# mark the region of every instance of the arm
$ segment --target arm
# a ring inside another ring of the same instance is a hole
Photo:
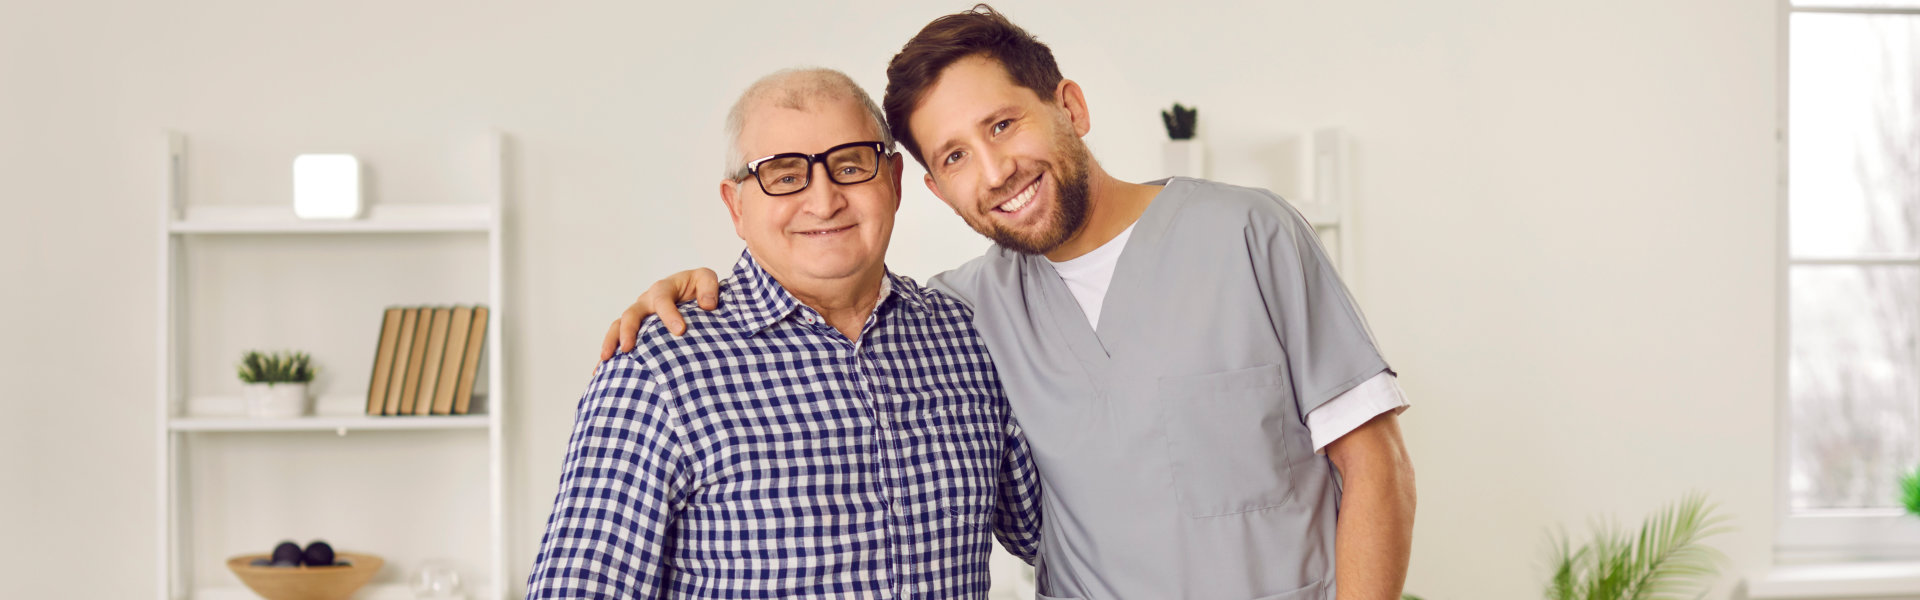
[[[1309,421],[1318,409],[1355,388],[1341,389],[1360,378],[1392,372],[1375,345],[1358,308],[1322,247],[1313,229],[1299,213],[1277,199],[1253,212],[1247,230],[1250,253],[1272,325],[1285,351],[1299,412]],[[1342,491],[1335,536],[1335,575],[1338,600],[1398,600],[1408,567],[1415,502],[1412,468],[1400,436],[1395,414],[1381,414],[1332,441],[1325,449],[1341,477]]]
[[[718,307],[718,276],[712,269],[700,268],[676,273],[653,284],[611,324],[603,340],[603,346],[599,360],[603,362],[617,354],[632,350],[636,343],[638,330],[648,316],[658,315],[671,333],[682,336],[686,330],[686,324],[677,307],[678,303],[697,299],[700,307],[711,311]]]
[[[1338,600],[1398,600],[1402,593],[1410,557],[1416,497],[1413,469],[1394,414],[1385,413],[1328,445],[1327,454],[1342,477],[1343,489],[1336,533],[1336,584]]]
[[[624,598],[662,598],[668,590],[667,534],[686,495],[688,481],[675,420],[660,385],[633,360],[624,358],[606,363],[581,401],[549,523],[528,582],[527,599]]]
[[[1008,435],[998,479],[995,511],[992,523],[995,535],[1009,552],[1030,565],[1034,563],[1038,555],[1041,532],[1041,485],[1031,455],[1031,450],[1017,421],[1008,417]]]

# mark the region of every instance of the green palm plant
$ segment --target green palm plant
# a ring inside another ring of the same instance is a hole
[[[1703,495],[1691,494],[1651,516],[1636,532],[1630,532],[1610,523],[1599,523],[1590,542],[1576,548],[1564,531],[1554,536],[1553,574],[1545,590],[1546,600],[1675,600],[1704,597],[1715,582],[1725,555],[1702,542],[1705,538],[1727,532],[1726,517],[1714,515],[1715,507]]]
[[[1575,549],[1564,530],[1554,535],[1553,573],[1544,591],[1545,600],[1675,600],[1705,597],[1715,580],[1725,556],[1701,540],[1728,531],[1725,517],[1713,514],[1716,508],[1701,494],[1690,494],[1645,520],[1637,532],[1628,532],[1611,523],[1598,523],[1593,540]],[[1920,500],[1920,472],[1916,472],[1908,489],[1909,503]],[[1422,600],[1417,596],[1405,594],[1401,600]]]

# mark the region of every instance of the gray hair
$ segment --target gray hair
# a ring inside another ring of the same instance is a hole
[[[726,150],[724,178],[733,179],[742,175],[748,158],[740,148],[739,142],[748,113],[757,106],[769,102],[778,107],[804,111],[815,101],[857,101],[869,114],[886,150],[892,151],[895,142],[881,109],[861,87],[845,74],[837,70],[822,68],[794,68],[779,71],[759,79],[743,92],[729,111],[725,125]]]

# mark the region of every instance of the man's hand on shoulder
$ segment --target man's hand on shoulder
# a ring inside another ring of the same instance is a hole
[[[636,346],[638,330],[647,317],[657,315],[670,332],[677,336],[686,334],[687,325],[677,306],[681,302],[696,300],[702,309],[711,311],[718,308],[718,277],[715,271],[704,267],[673,274],[651,286],[611,324],[604,338],[599,360],[603,362],[617,354],[630,351]]]

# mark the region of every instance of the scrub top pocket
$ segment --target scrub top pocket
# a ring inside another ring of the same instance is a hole
[[[1299,422],[1281,365],[1275,364],[1224,372],[1159,378],[1158,391],[1178,499],[1187,516],[1197,518],[1237,514],[1287,504],[1291,494],[1291,457],[1286,455],[1288,424]]]
[[[936,409],[932,413],[938,433],[940,450],[938,483],[941,506],[949,516],[971,525],[983,528],[992,510],[997,485],[1003,434],[999,414],[963,405]]]

